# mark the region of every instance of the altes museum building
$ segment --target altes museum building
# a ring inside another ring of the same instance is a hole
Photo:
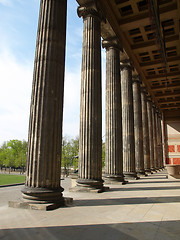
[[[81,77],[80,110],[79,155],[79,161],[78,176],[75,187],[70,191],[90,191],[101,192],[107,190],[106,183],[117,182],[124,184],[130,179],[136,179],[164,168],[165,164],[173,176],[180,178],[177,168],[180,163],[180,0],[77,0],[78,4],[77,14],[83,22],[82,56]],[[65,201],[60,179],[61,173],[61,153],[64,83],[67,0],[41,0],[35,58],[29,128],[26,181],[23,190],[23,199],[28,203],[48,203],[58,206],[63,205]],[[106,51],[106,117],[105,154],[105,173],[102,174],[102,106],[101,83],[101,45]]]

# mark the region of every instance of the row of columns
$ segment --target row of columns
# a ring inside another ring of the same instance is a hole
[[[56,202],[63,203],[62,188],[60,183],[61,167],[61,151],[63,104],[64,79],[66,24],[66,0],[41,0],[34,71],[29,131],[26,184],[23,190],[24,198],[43,202]],[[106,49],[106,150],[106,160],[105,179],[111,181],[125,182],[124,178],[138,178],[137,174],[144,174],[163,167],[162,156],[162,141],[160,115],[147,97],[145,90],[140,88],[139,76],[132,77],[132,68],[130,62],[126,60],[120,61],[120,49],[116,39],[103,40],[103,45]],[[75,190],[79,191],[96,190],[99,192],[104,190],[102,175],[102,117],[101,82],[101,22],[102,16],[94,3],[87,6],[78,7],[78,15],[83,18],[83,39],[81,85],[80,124],[79,149],[79,176]]]

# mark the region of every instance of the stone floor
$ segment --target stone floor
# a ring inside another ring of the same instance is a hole
[[[73,197],[75,201],[71,207],[66,207],[47,212],[43,211],[31,210],[8,208],[7,204],[8,200],[17,199],[20,195],[20,190],[23,186],[0,188],[0,239],[7,240],[19,239],[26,240],[30,239],[39,240],[43,239],[54,240],[58,239],[63,240],[94,240],[98,239],[109,240],[133,240],[137,239],[148,240],[180,240],[180,181],[166,179],[167,175],[166,170],[155,174],[144,177],[138,180],[132,180],[126,185],[111,185],[109,192],[99,193],[81,193],[67,192],[70,185],[70,179],[65,179],[62,183],[65,189],[64,196]]]

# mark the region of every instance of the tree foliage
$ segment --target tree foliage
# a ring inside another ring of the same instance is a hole
[[[102,142],[102,167],[106,166],[105,165],[105,142]]]
[[[10,141],[5,142],[1,145],[0,150],[0,165],[1,169],[3,165],[5,167],[16,168],[24,168],[26,164],[27,152],[27,141],[14,140],[10,140]],[[68,137],[64,137],[62,143],[62,157],[61,166],[65,168],[73,167],[75,169],[79,168],[78,167],[78,160],[79,144],[79,140],[77,136],[75,139],[69,139]],[[104,168],[105,162],[105,144],[106,143],[102,142],[102,164]]]
[[[4,142],[0,148],[0,166],[19,168],[25,167],[26,163],[27,141],[13,140],[11,140],[7,142]]]
[[[62,157],[61,166],[65,168],[72,167],[75,169],[78,167],[78,158],[79,144],[79,139],[77,137],[74,139],[69,139],[66,137],[64,137],[62,143]]]

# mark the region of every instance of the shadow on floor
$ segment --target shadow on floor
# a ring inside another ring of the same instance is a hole
[[[180,190],[180,186],[171,186],[155,187],[137,187],[131,188],[127,187],[126,189],[126,187],[120,188],[111,188],[111,185],[109,191],[150,191],[155,190],[153,191],[160,190]]]
[[[126,198],[121,198],[103,199],[88,199],[74,200],[74,202],[73,206],[97,206],[114,205],[119,205],[138,204],[143,204],[162,203],[175,203],[180,202],[180,196],[170,197],[166,196],[168,197],[144,197]]]
[[[144,184],[149,183],[147,184],[161,183],[166,183],[164,184],[171,183],[176,183],[180,182],[180,181],[172,181],[167,179],[166,181],[143,181],[145,180],[141,181],[138,181],[138,180],[130,182],[132,181],[129,181],[128,184]]]
[[[21,239],[32,240],[30,239],[40,240],[44,239],[53,240],[59,239],[60,240],[163,240],[179,240],[180,230],[179,226],[180,222],[178,221],[168,221],[160,222],[156,221],[158,222],[154,222],[124,223],[109,224],[87,225],[64,226],[43,227],[25,228],[9,229],[5,229],[1,230],[0,235],[0,239],[7,240],[17,240]]]
[[[140,177],[141,182],[142,181],[147,179],[151,180],[149,179],[167,179],[167,176],[159,176],[159,178],[156,174],[155,176],[157,177],[152,176],[154,177],[149,176],[151,177],[146,176],[148,177]],[[139,180],[138,178],[137,182]]]

